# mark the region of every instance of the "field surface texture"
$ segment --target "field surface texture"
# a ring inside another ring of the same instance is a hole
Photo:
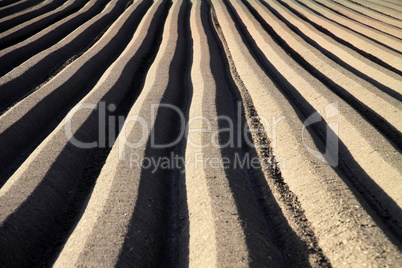
[[[301,267],[402,267],[402,0],[192,0],[0,0],[0,267]]]

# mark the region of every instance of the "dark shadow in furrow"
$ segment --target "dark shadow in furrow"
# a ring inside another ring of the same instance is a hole
[[[39,9],[30,11],[10,19],[0,22],[0,33],[10,29],[16,26],[34,18],[42,15],[52,10],[56,9],[64,3],[64,1],[62,0],[55,0],[50,3],[45,5]]]
[[[297,16],[308,23],[312,25],[312,26],[326,35],[330,37],[341,44],[351,49],[375,63],[401,76],[402,76],[402,71],[397,69],[394,67],[386,63],[380,59],[356,47],[350,43],[343,39],[338,37],[328,30],[327,29],[312,21],[296,10],[281,0],[277,0],[277,1]]]
[[[77,1],[73,4],[66,8],[60,11],[40,20],[35,22],[30,25],[17,30],[11,34],[4,37],[0,39],[0,50],[1,50],[16,44],[28,38],[41,31],[47,27],[61,20],[78,11],[86,5],[88,1],[86,0],[80,0],[82,1]]]
[[[71,42],[65,46],[49,54],[16,79],[11,80],[7,83],[0,85],[0,115],[6,111],[10,107],[17,102],[38,89],[61,71],[68,65],[91,48],[102,36],[124,10],[124,2],[120,5],[116,6],[112,12],[96,22],[78,36]],[[34,49],[30,46],[15,51],[8,54],[3,58],[0,57],[0,60],[6,60],[9,64],[3,67],[11,70],[14,65],[18,64],[22,61],[44,48],[38,47]],[[47,40],[43,39],[45,45]]]
[[[180,165],[176,166],[172,160],[168,168],[158,167],[153,174],[154,165],[148,168],[142,168],[137,200],[124,243],[123,248],[116,266],[125,267],[135,264],[140,267],[148,266],[165,267],[188,266],[188,247],[189,243],[187,198],[186,196],[184,166]],[[190,37],[189,22],[191,5],[188,0],[184,0],[179,12],[178,25],[178,38],[174,56],[169,69],[169,83],[160,104],[176,106],[183,114],[186,123],[188,120],[189,108],[192,96],[191,76],[192,52],[192,42]],[[167,148],[155,148],[150,138],[146,146],[145,156],[150,157],[155,160],[176,157],[185,159],[185,138],[180,132],[185,126],[181,125],[181,121],[178,113],[170,108],[160,108],[156,115],[154,127],[151,132],[154,137],[154,144],[170,144],[179,138],[178,142]]]
[[[162,262],[165,266],[176,267],[189,267],[189,216],[187,200],[185,164],[175,168],[171,175],[168,191],[169,195],[168,205],[169,209],[164,212],[168,214],[168,225],[167,234],[168,242],[164,246],[165,257]],[[169,76],[180,74],[184,75],[184,78],[178,77],[184,90],[179,94],[181,106],[178,106],[184,115],[186,123],[189,121],[189,113],[192,100],[193,92],[191,77],[191,67],[193,63],[193,41],[191,37],[190,19],[192,4],[189,0],[184,0],[183,10],[184,16],[183,21],[179,23],[183,26],[182,35],[186,37],[182,46],[185,51],[184,61],[178,71],[171,70]],[[174,154],[179,156],[185,161],[188,133],[184,132],[183,139],[174,148]],[[180,29],[177,30],[180,34]]]
[[[392,2],[384,0],[383,1],[391,4],[394,5],[401,7],[402,7],[402,5]],[[400,1],[400,3],[401,3],[401,2]]]
[[[203,27],[207,36],[208,45],[210,50],[210,67],[216,86],[216,102],[217,116],[229,118],[232,120],[233,128],[225,119],[218,119],[218,126],[221,131],[218,135],[221,154],[223,159],[229,159],[230,164],[224,169],[229,186],[234,199],[244,233],[250,261],[250,267],[257,267],[265,264],[272,264],[271,258],[276,258],[269,253],[272,251],[271,240],[275,245],[274,249],[278,243],[273,238],[273,231],[266,220],[263,216],[263,211],[257,201],[248,177],[241,166],[234,166],[236,162],[236,156],[243,160],[244,154],[239,147],[238,140],[242,138],[240,133],[230,133],[221,130],[228,129],[234,132],[240,128],[242,131],[242,123],[236,122],[237,116],[236,100],[232,92],[237,89],[229,70],[229,66],[225,57],[225,53],[216,32],[212,30],[213,26],[210,12],[211,6],[207,7],[204,2],[201,11]],[[285,263],[283,252],[279,252],[280,260],[274,260],[278,263]],[[207,155],[207,157],[213,157],[213,155]],[[216,195],[213,191],[210,195]]]
[[[369,122],[383,134],[391,143],[396,150],[401,151],[402,149],[402,133],[399,131],[391,124],[365,104],[348,92],[348,90],[339,85],[317,69],[306,60],[282,39],[266,21],[246,0],[241,0],[264,29],[275,41],[289,55],[301,66],[320,81],[332,91],[346,102],[348,103]]]
[[[353,2],[351,3],[355,4],[362,7],[370,10],[380,14],[391,18],[397,20],[402,21],[400,18],[397,18],[390,15],[382,12],[373,8],[369,7],[359,3],[355,2],[351,0],[348,1]]]
[[[371,37],[357,31],[332,19],[329,18],[312,8],[302,2],[298,0],[294,0],[302,6],[309,10],[319,17],[321,17],[329,21],[334,24],[335,24],[352,32],[358,35],[360,35],[379,45],[384,47],[398,54],[402,55],[402,52],[395,49]],[[325,8],[327,6],[321,5]]]
[[[25,61],[44,50],[52,46],[64,38],[77,28],[98,14],[106,6],[107,2],[106,0],[102,0],[90,10],[85,13],[79,15],[74,19],[64,23],[58,27],[32,42],[19,48],[13,50],[6,54],[0,55],[0,61],[8,63],[6,64],[0,65],[0,76],[4,75]],[[103,20],[108,21],[107,24],[116,19],[117,15],[112,13],[117,13],[120,15],[123,11],[124,7],[124,3],[121,3],[116,6],[115,11],[108,15],[103,19],[93,24],[90,28],[92,29],[100,26],[95,26],[101,24]],[[85,44],[73,44],[74,41],[64,49],[73,46],[80,48],[85,46]],[[57,68],[57,66],[47,66],[47,72],[43,71],[46,74],[52,73],[50,67]],[[16,90],[18,93],[18,86],[25,88],[27,85],[20,85],[16,82],[13,82],[18,85]],[[89,34],[86,40],[90,40],[95,35]],[[31,72],[31,79],[39,79]],[[61,58],[57,53],[52,53]],[[51,54],[47,57],[55,56]],[[75,40],[79,38],[78,36]]]
[[[8,5],[10,5],[18,2],[22,2],[22,0],[16,0],[18,1],[12,0],[4,0],[0,1],[0,8],[2,8]],[[43,0],[36,0],[39,2],[45,1]]]
[[[314,47],[326,56],[338,64],[342,67],[368,82],[390,96],[402,102],[402,95],[390,88],[382,84],[351,66],[346,63],[331,52],[322,47],[292,24],[288,21],[278,12],[273,8],[266,2],[263,0],[259,1],[281,21],[287,25],[290,29],[302,38],[306,42]]]
[[[362,206],[394,244],[401,248],[402,238],[402,229],[398,220],[402,218],[402,211],[392,198],[380,187],[373,181],[365,171],[355,160],[344,143],[339,138],[338,142],[339,146],[338,149],[339,161],[338,165],[332,168],[347,185],[354,185],[351,188],[356,198]],[[231,4],[226,1],[229,12],[244,42],[255,60],[277,87],[280,92],[286,97],[298,116],[300,121],[304,123],[308,117],[318,113],[309,102],[293,87],[264,55],[264,54],[258,47],[252,37],[249,33]],[[327,137],[338,137],[328,126],[325,120],[322,118],[319,122],[307,127],[307,131],[312,135],[313,141],[319,150],[325,154],[325,146]],[[329,154],[332,155],[336,152],[336,148],[330,148]],[[378,200],[377,196],[381,196],[382,203]],[[326,159],[330,164],[332,159]]]
[[[98,148],[93,151],[85,167],[82,175],[71,203],[63,219],[61,230],[57,237],[53,239],[52,246],[49,246],[49,251],[42,266],[49,267],[55,262],[57,257],[72,231],[75,227],[86,208],[89,196],[108,156],[111,148],[122,127],[116,119],[114,126],[111,126],[107,120],[106,130],[110,128],[116,130],[110,140],[112,143],[106,145],[106,148]],[[139,49],[140,52],[144,51],[139,64],[140,68],[133,75],[124,70],[121,76],[121,80],[127,77],[132,77],[132,81],[130,86],[130,90],[120,103],[116,105],[117,109],[113,112],[109,112],[106,116],[113,116],[116,118],[122,116],[126,117],[139,96],[141,92],[148,72],[150,67],[154,61],[160,46],[162,40],[163,28],[171,4],[167,0],[154,15],[159,19],[154,19],[149,29],[157,29],[154,34],[150,45],[144,43]],[[106,132],[107,136],[104,140],[109,141],[109,132]],[[130,61],[128,65],[133,64]],[[106,107],[110,104],[106,103]],[[115,83],[118,85],[119,81]]]
[[[389,4],[388,2],[388,5],[386,4],[387,2],[386,0],[379,1],[373,0],[363,0],[363,2],[370,3],[381,8],[390,9],[394,9]],[[395,11],[401,13],[402,11],[401,11],[397,9],[393,11]]]
[[[4,7],[6,8],[2,9],[4,10],[0,10],[0,18],[2,18],[11,14],[13,14],[23,10],[34,6],[39,4],[45,0],[35,0],[25,1],[19,4],[12,6],[8,8],[5,7],[7,5],[13,4],[16,1],[10,0],[12,1],[5,1],[0,3],[0,7]]]
[[[382,23],[387,25],[398,29],[402,29],[402,28],[396,26],[388,23],[386,22],[384,22],[376,18],[372,17],[357,10],[355,10],[338,2],[332,0],[330,0],[334,3],[340,6],[344,9],[346,9],[350,10],[370,19],[375,20]]]
[[[344,14],[322,3],[315,0],[312,1],[321,6],[325,9],[327,9],[336,14],[340,16],[348,19],[354,21],[354,22],[374,30],[379,32],[382,34],[392,37],[401,41],[402,39],[391,34],[383,31],[372,26],[368,24],[363,23]],[[348,29],[356,33],[359,33],[351,29],[348,27],[336,22],[331,19],[327,18],[328,19],[337,24]],[[365,35],[361,34],[362,35],[379,44],[384,46],[384,44],[373,39]],[[400,54],[402,53],[399,51],[395,51]],[[324,17],[326,16],[320,15]]]
[[[315,255],[315,259],[321,266],[330,267],[329,263],[318,246],[318,242],[301,209],[296,209],[297,204],[293,201],[292,208],[299,213],[297,217],[301,218],[297,224],[302,226],[308,235],[303,240],[294,232],[276,201],[261,169],[246,166],[237,170],[225,169],[236,203],[239,213],[244,224],[247,245],[250,251],[250,257],[253,261],[250,266],[258,266],[270,263],[263,245],[256,242],[262,239],[263,231],[272,240],[281,252],[282,262],[286,267],[302,266],[309,267],[311,255]],[[214,22],[209,11],[210,7],[204,5],[202,11],[206,15],[202,15],[204,27],[208,37],[208,42],[211,53],[211,68],[215,81],[221,81],[226,84],[232,98],[232,113],[228,116],[220,104],[216,104],[218,115],[225,115],[234,119],[234,128],[243,131],[243,127],[247,122],[243,109],[244,101],[230,71],[230,64],[225,56],[225,50],[216,30],[212,30]],[[222,148],[222,157],[227,158],[234,162],[234,154],[238,154],[242,160],[248,155],[250,159],[258,156],[255,147],[250,146],[245,140],[243,133],[236,133],[236,144],[239,138],[242,142],[233,148]],[[250,203],[245,202],[244,197],[247,188],[251,197],[252,195],[253,204],[257,209],[265,226],[265,230],[252,229],[256,218],[247,218],[250,214]],[[219,134],[221,143],[228,141],[228,135]],[[219,124],[220,130],[229,127],[220,120]],[[241,101],[242,105],[239,112],[236,101]],[[287,195],[294,196],[287,188]],[[223,86],[217,90],[226,90]],[[217,102],[221,101],[218,95]]]
[[[56,90],[46,97],[28,112],[18,121],[9,128],[0,134],[0,143],[4,144],[4,149],[0,156],[0,187],[5,183],[8,178],[10,167],[13,168],[22,163],[29,154],[42,142],[42,138],[46,137],[77,102],[90,91],[109,66],[113,63],[125,48],[130,41],[141,20],[150,6],[152,1],[143,1],[137,8],[128,19],[121,27],[117,35],[105,46],[103,50],[83,65],[79,72],[77,72],[67,81]],[[7,142],[15,133],[19,133],[21,129],[26,129],[27,124],[31,126],[30,131],[31,135],[21,134],[20,139],[17,145]],[[43,109],[57,109],[58,113],[45,113]],[[102,59],[102,64],[99,64],[99,59]],[[41,116],[37,120],[37,114]]]
[[[80,149],[70,144],[56,160],[54,165],[48,173],[50,174],[19,209],[18,215],[12,216],[2,227],[10,230],[9,237],[2,237],[10,242],[6,251],[1,243],[1,252],[12,252],[16,256],[20,256],[17,261],[22,265],[31,267],[37,265],[41,267],[51,267],[85,209],[89,196],[117,135],[121,127],[117,125],[111,127],[107,118],[121,116],[126,116],[139,95],[141,91],[148,71],[157,54],[162,38],[163,28],[168,12],[169,4],[164,4],[156,13],[157,18],[151,24],[150,29],[158,29],[149,31],[147,39],[151,42],[144,42],[139,49],[140,60],[136,57],[129,61],[122,74],[112,89],[108,92],[104,98],[110,101],[104,105],[114,104],[118,107],[113,113],[107,110],[105,130],[111,129],[116,131],[111,139],[112,144],[106,144],[106,147],[91,149]],[[79,130],[76,138],[81,141],[90,142],[97,139],[98,127],[98,114],[96,110],[85,123],[87,128],[89,123],[97,131],[85,132],[84,128]],[[129,89],[124,98],[115,100],[119,103],[113,102],[113,96],[117,91],[121,91],[127,78],[132,78]],[[64,164],[62,168],[66,170],[74,170],[62,178],[57,178],[58,182],[51,176],[52,170],[60,168],[60,163]],[[31,202],[38,204],[35,200],[39,195],[43,200],[43,207],[37,208],[40,212],[32,210]],[[130,71],[130,66],[139,61],[139,68],[133,75]],[[105,141],[108,141],[110,132],[106,131]],[[0,262],[7,263],[1,258],[5,255],[0,254]],[[26,230],[23,233],[15,230]],[[69,165],[75,165],[74,169]],[[45,201],[49,196],[49,202]],[[52,215],[48,219],[46,215]]]

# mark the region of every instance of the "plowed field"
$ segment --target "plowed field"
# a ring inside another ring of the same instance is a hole
[[[402,261],[402,2],[398,0],[376,1],[372,0],[99,0],[0,0],[0,267],[113,267],[187,267],[238,267],[399,267]]]

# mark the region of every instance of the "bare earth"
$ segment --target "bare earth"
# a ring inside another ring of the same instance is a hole
[[[402,257],[402,2],[397,0],[133,0],[78,0],[20,1],[0,0],[0,267],[113,267],[217,267],[401,267]]]

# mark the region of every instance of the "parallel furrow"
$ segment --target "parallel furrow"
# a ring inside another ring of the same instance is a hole
[[[251,133],[247,135],[244,134],[242,147],[245,153],[250,155],[252,158],[258,156],[260,160],[260,168],[253,167],[248,173],[250,183],[267,222],[269,228],[277,246],[282,253],[283,260],[286,266],[313,266],[330,267],[331,265],[319,246],[314,232],[311,228],[311,224],[306,218],[300,203],[297,200],[295,194],[291,192],[281,176],[271,145],[276,145],[276,140],[271,144],[267,136],[267,131],[264,126],[267,119],[259,116],[248,91],[243,82],[240,78],[224,35],[215,14],[215,10],[211,10],[215,28],[223,45],[224,50],[228,60],[228,68],[237,86],[245,109],[244,113],[247,120],[248,129]],[[278,122],[273,118],[272,123],[275,125],[283,119],[280,117]],[[253,144],[249,144],[251,140]]]
[[[402,15],[402,8],[400,4],[399,2],[399,4],[393,3],[386,1],[381,1],[381,5],[387,8],[389,8],[393,10],[397,11],[401,13],[400,15]],[[374,3],[376,2],[370,1],[368,2]]]
[[[0,192],[1,203],[7,206],[2,208],[2,214],[1,243],[6,243],[8,250],[2,250],[1,257],[2,263],[16,265],[17,263],[24,265],[38,263],[48,251],[48,247],[54,245],[53,240],[57,238],[61,228],[69,228],[58,224],[72,214],[68,207],[73,205],[75,193],[79,185],[83,170],[94,148],[91,144],[92,140],[96,139],[100,148],[113,144],[116,130],[113,122],[107,120],[109,112],[115,110],[116,104],[126,106],[124,98],[129,96],[136,97],[130,91],[133,86],[132,73],[144,78],[144,68],[148,60],[152,59],[153,49],[158,47],[156,34],[162,34],[158,31],[160,19],[153,21],[155,15],[163,21],[164,6],[152,8],[124,52],[108,69],[93,89],[46,139],[26,161],[2,188]],[[143,5],[140,1],[127,10],[129,16],[139,18],[135,11],[147,8],[148,4]],[[99,118],[95,106],[99,110],[104,109],[105,117],[103,123]],[[21,232],[18,237],[13,236],[9,231],[17,227]],[[106,135],[98,138],[93,134],[97,132],[106,131]],[[117,111],[125,113],[124,108],[118,107]],[[33,221],[25,219],[26,215],[36,215],[28,218]],[[85,104],[89,105],[93,108],[87,109]],[[42,172],[31,172],[35,170]]]
[[[0,0],[0,267],[354,267],[397,267],[402,259],[402,3],[398,0],[160,0]]]
[[[377,2],[368,1],[354,0],[349,0],[352,2],[379,13],[390,17],[397,20],[402,21],[401,16],[402,13],[397,11],[397,10],[386,7]]]
[[[395,6],[400,6],[398,7],[402,8],[402,5],[400,1],[398,0],[386,0],[388,1],[383,1],[391,4],[393,4]]]
[[[366,254],[356,252],[352,243],[373,250],[382,250],[373,248],[369,245],[373,244],[372,238],[378,236],[382,242],[389,241],[378,226],[369,224],[370,229],[363,229],[358,222],[349,222],[345,225],[352,224],[355,231],[351,231],[346,226],[338,224],[334,217],[343,217],[347,215],[359,215],[359,221],[364,222],[366,227],[367,221],[373,222],[372,216],[378,221],[375,215],[370,215],[363,209],[350,190],[348,182],[343,182],[333,169],[313,160],[310,156],[303,153],[303,149],[297,149],[301,144],[292,139],[303,140],[307,138],[297,137],[299,132],[295,130],[300,128],[300,123],[292,124],[292,118],[301,117],[294,115],[290,117],[289,113],[281,127],[281,137],[275,137],[274,141],[279,143],[274,148],[278,155],[286,158],[286,167],[281,170],[283,175],[291,190],[296,193],[306,213],[307,218],[311,221],[319,239],[319,243],[334,266],[338,263],[371,263]],[[232,18],[218,3],[216,9],[219,22],[228,41],[229,48],[236,50],[231,54],[236,55],[233,59],[245,85],[250,92],[259,114],[268,117],[274,114],[285,115],[294,109],[285,109],[282,97],[267,85],[273,85],[265,77],[265,71],[261,74],[259,67],[252,64],[252,60],[245,58],[249,50],[254,51],[257,47],[241,48],[243,41],[248,42],[233,31],[236,27],[231,20]],[[387,242],[387,247],[394,253],[384,256],[390,264],[400,257],[397,249],[391,242]],[[285,80],[277,80],[278,72],[268,74],[283,91]],[[297,106],[296,111],[301,112],[299,109],[307,106],[295,103],[295,98],[284,92],[286,97]],[[308,165],[319,166],[320,175],[311,172],[313,168]],[[289,123],[293,131],[282,129]],[[359,233],[363,231],[364,235],[355,236],[357,228]],[[331,221],[322,224],[326,217],[331,218]],[[308,175],[302,175],[306,167]],[[345,219],[339,218],[339,222],[345,222]],[[241,17],[245,22],[249,21],[245,17]],[[332,241],[324,242],[332,236]],[[252,24],[246,23],[249,30]],[[262,76],[254,77],[259,72]],[[334,248],[344,248],[340,251]],[[346,242],[340,243],[344,238]],[[308,160],[302,160],[305,156]],[[285,164],[280,160],[281,165]],[[341,199],[341,206],[338,204]],[[277,106],[279,102],[282,106]],[[296,163],[305,163],[301,165]]]
[[[0,60],[10,63],[4,66],[0,66],[0,74],[3,75],[10,71],[14,68],[22,65],[23,62],[34,56],[38,53],[51,47],[61,40],[61,43],[66,36],[71,35],[71,32],[80,32],[79,26],[86,26],[84,24],[89,21],[96,22],[92,19],[104,9],[108,9],[115,4],[115,1],[110,3],[105,7],[107,0],[101,0],[103,1],[90,2],[77,12],[68,16],[27,39],[15,45],[0,51]],[[124,3],[118,1],[117,10],[114,12],[121,13],[122,8],[124,8]]]
[[[331,37],[336,38],[338,42],[342,41],[344,45],[347,45],[354,50],[378,64],[393,71],[401,76],[402,63],[398,60],[400,57],[400,53],[398,53],[380,45],[362,36],[324,18],[317,12],[311,9],[303,2],[296,0],[280,0],[281,3],[286,3],[291,9],[296,14],[302,18],[308,19],[315,27],[319,27],[319,30],[323,31],[324,30],[326,34],[331,33]]]
[[[240,100],[236,94],[236,87],[224,62],[224,53],[217,43],[217,37],[212,28],[212,22],[207,7],[205,3],[196,3],[194,14],[193,30],[195,49],[194,66],[192,70],[192,77],[194,88],[194,94],[190,112],[190,129],[205,129],[207,123],[209,131],[202,133],[189,133],[186,151],[186,159],[188,160],[186,181],[190,222],[190,265],[197,266],[204,265],[231,266],[241,263],[245,265],[261,265],[276,266],[283,265],[283,258],[271,236],[271,231],[263,215],[263,211],[258,203],[254,188],[248,172],[240,166],[235,166],[236,159],[246,156],[241,146],[243,142],[241,133],[232,134],[222,132],[217,135],[218,130],[228,129],[232,126],[224,118],[230,118],[231,122],[237,122],[232,125],[235,129],[242,128],[241,111],[236,100]],[[226,168],[220,164],[216,165],[219,160],[224,158],[227,162]],[[201,206],[207,211],[199,211]],[[206,218],[205,222],[199,218]],[[231,143],[233,146],[224,146]],[[201,114],[203,118],[197,119]],[[198,162],[201,157],[203,162]]]
[[[0,117],[2,122],[1,126],[0,139],[3,153],[0,158],[0,169],[2,173],[7,169],[13,168],[13,161],[21,162],[26,157],[26,153],[30,153],[39,143],[43,139],[43,135],[48,135],[67,113],[96,83],[103,73],[113,62],[123,50],[130,40],[140,21],[150,4],[149,1],[145,0],[136,3],[124,12],[95,45],[80,57],[70,64],[51,80],[36,91],[24,99],[15,106]],[[4,183],[7,176],[2,176],[1,183]],[[19,140],[14,139],[15,135],[19,135]]]
[[[140,266],[156,266],[164,264],[172,265],[171,250],[168,245],[175,244],[169,241],[172,230],[170,216],[171,198],[172,176],[177,174],[174,168],[168,167],[157,169],[148,161],[148,167],[140,167],[142,159],[156,160],[168,156],[175,151],[173,144],[165,148],[155,148],[150,144],[168,144],[176,139],[178,135],[178,129],[171,127],[180,123],[180,118],[175,112],[156,104],[173,105],[185,113],[190,97],[188,76],[190,63],[187,58],[189,37],[186,31],[186,23],[188,26],[189,3],[184,1],[175,1],[169,13],[165,26],[162,43],[155,60],[149,71],[141,94],[135,102],[103,168],[84,213],[55,263],[55,267],[62,267],[69,263],[78,266],[97,265],[116,266],[127,266],[133,263]],[[97,235],[101,232],[102,236]]]
[[[359,38],[361,37],[363,41],[367,43],[371,42],[371,44],[378,45],[378,49],[383,50],[387,49],[388,50],[395,53],[395,55],[401,55],[401,45],[400,41],[396,38],[389,36],[385,35],[378,31],[371,29],[360,24],[356,23],[352,20],[348,20],[336,13],[329,11],[325,6],[321,4],[316,1],[296,0],[299,3],[315,14],[320,18],[323,18],[327,21],[340,29],[345,30],[355,35]]]
[[[289,99],[293,101],[309,120],[314,120],[314,115],[321,119],[321,123],[311,124],[315,132],[327,146],[326,152],[327,160],[331,165],[336,166],[342,170],[350,181],[355,184],[358,190],[363,192],[368,201],[395,233],[399,235],[402,230],[402,215],[401,210],[402,200],[399,194],[402,185],[400,181],[401,165],[401,154],[387,140],[352,108],[338,97],[300,66],[294,64],[292,59],[267,35],[263,35],[264,31],[258,22],[252,20],[245,12],[246,7],[239,7],[237,12],[242,12],[242,16],[238,18],[235,12],[231,15],[238,22],[237,26],[245,35],[245,40],[254,50],[256,59],[263,59],[264,68],[281,81],[283,91]],[[336,103],[339,115],[337,115],[337,120],[342,129],[338,129],[333,125],[327,125],[324,119],[328,108],[324,111],[319,108]],[[383,164],[384,170],[379,170],[372,165],[372,160]],[[245,30],[243,22],[253,31],[253,40]],[[337,160],[331,159],[333,157],[338,158],[339,153],[339,167]],[[369,154],[371,156],[369,161],[365,156]],[[386,172],[388,179],[384,178],[384,172]],[[389,221],[389,217],[394,219]]]
[[[355,18],[364,23],[367,21],[367,25],[371,25],[373,27],[378,27],[378,28],[383,30],[384,31],[393,31],[391,32],[399,38],[399,34],[397,34],[401,28],[388,22],[386,18],[384,19],[386,20],[381,20],[379,17],[372,14],[370,14],[369,10],[368,12],[364,12],[364,10],[359,10],[359,8],[353,8],[353,4],[348,2],[346,2],[343,0],[330,0],[332,1],[327,4],[334,4],[334,8],[336,9],[341,13],[346,14],[351,14],[349,17]],[[373,21],[373,23],[368,23],[368,21]],[[337,9],[338,5],[341,9]],[[384,26],[387,30],[383,29]],[[397,33],[394,32],[396,31]]]
[[[346,69],[350,71],[379,88],[388,94],[398,99],[401,99],[402,91],[402,82],[399,75],[392,72],[378,65],[373,64],[371,60],[363,55],[361,55],[361,51],[356,51],[348,46],[342,39],[338,39],[329,32],[322,29],[304,17],[299,17],[297,12],[282,1],[280,6],[277,1],[272,1],[268,2],[261,0],[263,4],[290,28],[311,45],[315,47],[332,60],[336,62]]]
[[[284,25],[279,24],[274,21],[269,25],[264,18],[275,18],[275,16],[267,10],[261,16],[256,9],[263,10],[263,6],[261,5],[250,3],[243,1],[245,3],[261,25],[272,37],[296,62],[319,80],[346,102],[347,102],[368,120],[390,140],[395,144],[398,149],[402,150],[402,133],[402,123],[400,119],[402,115],[402,106],[400,100],[394,100],[376,88],[368,84],[363,80],[359,79],[346,71],[342,67],[337,65],[330,61],[323,55],[313,47],[303,42],[295,36],[290,36],[291,30]]]
[[[38,53],[27,60],[0,78],[0,93],[2,97],[0,101],[0,113],[24,96],[36,89],[40,88],[41,84],[45,82],[53,77],[75,59],[87,51],[97,38],[96,37],[103,34],[114,20],[122,13],[125,6],[125,1],[114,0],[109,3],[102,12],[98,14],[65,37],[59,42],[49,48]],[[35,42],[11,52],[2,58],[12,59],[9,65],[16,64],[20,60],[25,58],[41,48],[39,43],[35,48]],[[41,37],[45,42],[49,41],[47,36]],[[40,42],[44,45],[47,43]]]
[[[402,34],[401,30],[396,27],[390,25],[374,18],[372,18],[360,12],[352,10],[344,5],[340,2],[330,1],[318,1],[334,12],[354,21],[358,22],[364,25],[373,29],[376,29],[387,34],[402,40]]]
[[[52,10],[55,9],[64,3],[64,0],[55,0],[51,1],[44,1],[41,3],[31,8],[12,14],[1,19],[0,20],[0,32],[3,32],[7,30],[34,18],[39,16]]]
[[[3,8],[6,6],[18,4],[21,2],[25,2],[27,0],[16,0],[18,1],[12,0],[4,0],[0,1],[0,7]]]
[[[10,0],[12,1],[5,1],[1,2],[0,14],[0,18],[4,17],[9,15],[31,7],[39,4],[45,0],[30,0],[16,1]]]
[[[49,26],[76,12],[82,8],[87,4],[91,5],[95,3],[84,0],[69,0],[63,4],[63,5],[56,9],[40,16],[23,23],[4,32],[0,33],[0,50],[4,50],[6,48],[16,44],[22,41],[39,32]],[[4,53],[0,51],[2,54]]]
[[[319,13],[326,18],[337,24],[341,25],[346,28],[362,35],[370,40],[389,48],[393,49],[394,51],[401,52],[402,41],[400,37],[393,36],[383,31],[372,26],[374,24],[375,27],[379,23],[371,23],[367,25],[359,22],[356,20],[355,16],[350,18],[341,13],[337,11],[335,6],[330,4],[328,1],[318,0],[313,0],[313,4],[307,2],[309,7],[310,7]],[[401,31],[395,31],[395,35],[401,34]]]
[[[393,26],[401,30],[402,26],[402,22],[393,18],[389,17],[366,8],[362,6],[347,0],[332,0],[343,5],[351,9],[361,13],[371,18],[376,19],[383,22]]]

